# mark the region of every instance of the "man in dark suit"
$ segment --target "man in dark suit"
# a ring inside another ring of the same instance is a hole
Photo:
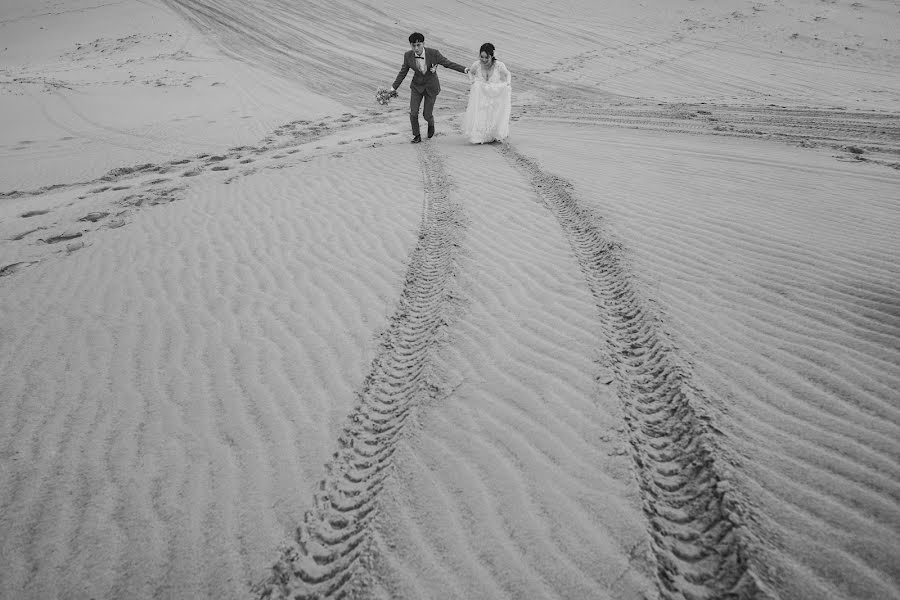
[[[411,49],[405,53],[402,66],[391,88],[392,92],[398,88],[410,70],[414,72],[410,87],[411,91],[410,100],[410,119],[413,137],[412,144],[421,142],[419,122],[419,109],[424,97],[424,106],[423,115],[428,124],[428,138],[434,137],[435,131],[433,111],[436,98],[440,91],[440,83],[436,72],[438,65],[464,73],[468,73],[468,68],[453,62],[444,57],[438,50],[424,47],[424,35],[415,31],[409,37]]]

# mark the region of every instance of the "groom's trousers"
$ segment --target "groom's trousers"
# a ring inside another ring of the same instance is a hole
[[[423,94],[411,88],[410,101],[410,119],[413,136],[420,136],[419,115],[419,109],[424,97],[424,104],[423,115],[431,130],[433,131],[434,125],[433,109],[436,101],[437,95],[427,94]]]

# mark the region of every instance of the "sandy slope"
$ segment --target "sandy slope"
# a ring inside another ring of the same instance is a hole
[[[4,368],[3,438],[5,442],[3,501],[3,593],[13,597],[127,596],[132,597],[239,597],[248,580],[271,562],[275,548],[296,518],[299,498],[308,498],[363,375],[411,243],[420,211],[416,190],[398,193],[370,182],[395,164],[402,147],[347,155],[261,151],[211,164],[220,171],[188,164],[171,174],[118,191],[99,192],[127,223],[115,228],[111,215],[98,220],[85,245],[63,258],[50,257],[7,280],[17,284],[4,288],[2,313],[23,315],[5,325]],[[137,193],[148,198],[138,206],[120,198]],[[57,194],[72,199],[77,189]]]
[[[883,168],[837,163],[830,156],[796,152],[772,143],[712,139],[702,148],[679,135],[607,132],[600,141],[591,129],[523,123],[518,147],[573,184],[607,224],[610,234],[628,244],[629,258],[646,297],[652,297],[709,397],[705,399],[723,414],[717,421],[740,465],[739,478],[756,508],[760,536],[780,541],[764,561],[784,579],[788,597],[825,597],[842,588],[852,597],[890,597],[896,593],[895,547],[898,512],[898,359],[896,308],[898,269],[887,257],[900,254],[891,195],[897,178]],[[616,167],[600,173],[589,168],[598,162]]]
[[[638,492],[629,476],[619,405],[604,385],[593,378],[599,332],[589,292],[553,217],[532,196],[526,181],[492,148],[472,148],[450,139],[427,157],[453,175],[448,187],[461,201],[466,218],[465,254],[459,261],[458,286],[465,303],[452,323],[454,334],[441,354],[449,395],[422,412],[415,432],[397,459],[402,475],[388,505],[399,518],[386,518],[383,536],[390,549],[384,560],[398,573],[387,577],[404,597],[424,597],[441,588],[443,597],[633,597],[653,593],[646,562],[648,550],[637,508]]]
[[[17,0],[3,6],[0,49],[0,324],[0,598],[346,597],[411,598],[900,598],[900,498],[897,187],[900,156],[899,15],[893,2],[565,2],[335,2],[324,5],[268,0],[249,8],[233,0],[35,4]],[[466,91],[463,77],[443,72],[438,137],[418,147],[406,143],[405,91],[390,107],[374,106],[373,91],[393,80],[409,31],[417,29],[456,62],[467,63],[489,38],[515,74],[512,144],[468,147],[457,134]]]
[[[158,3],[133,1],[100,4],[86,0],[68,0],[64,3],[12,0],[4,3],[4,14],[0,22],[3,49],[0,53],[0,105],[6,115],[0,135],[0,179],[4,191],[33,189],[45,184],[89,180],[113,168],[181,158],[187,154],[256,142],[277,126],[298,117],[297,105],[304,107],[301,115],[310,118],[343,112],[340,101],[321,97],[296,84],[237,62],[223,62],[219,53],[173,12]]]

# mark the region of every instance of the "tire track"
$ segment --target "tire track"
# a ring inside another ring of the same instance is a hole
[[[775,106],[735,106],[711,103],[677,103],[649,105],[615,106],[592,99],[571,94],[554,102],[530,107],[527,118],[533,119],[636,129],[774,140],[804,147],[822,147],[850,154],[855,161],[866,161],[893,168],[900,168],[900,119],[897,115],[872,111]]]
[[[657,565],[657,579],[662,598],[672,599],[755,598],[765,596],[750,564],[750,534],[743,522],[744,508],[723,476],[707,417],[696,408],[703,397],[692,386],[689,373],[677,363],[675,352],[666,342],[653,317],[646,312],[622,262],[621,247],[604,232],[597,217],[576,202],[569,183],[543,171],[540,166],[507,145],[500,151],[529,181],[542,202],[555,215],[571,245],[596,303],[610,345],[605,353],[616,378],[630,432],[631,449]]]
[[[435,400],[441,395],[442,379],[435,371],[433,355],[447,327],[447,311],[454,300],[453,285],[456,261],[464,226],[463,206],[449,198],[449,184],[441,158],[429,143],[419,146],[419,158],[424,178],[424,206],[417,244],[412,253],[400,299],[357,400],[339,438],[338,446],[314,497],[314,508],[307,512],[293,540],[281,553],[269,576],[252,590],[256,598],[345,598],[372,581],[368,572],[374,557],[374,520],[377,516],[379,495],[391,470],[393,453],[409,416],[418,404]]]

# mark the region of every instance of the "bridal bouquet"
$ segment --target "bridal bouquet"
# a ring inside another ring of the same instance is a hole
[[[389,103],[390,99],[398,96],[398,94],[395,90],[391,90],[386,88],[379,88],[376,92],[376,100],[379,104],[384,105]]]

